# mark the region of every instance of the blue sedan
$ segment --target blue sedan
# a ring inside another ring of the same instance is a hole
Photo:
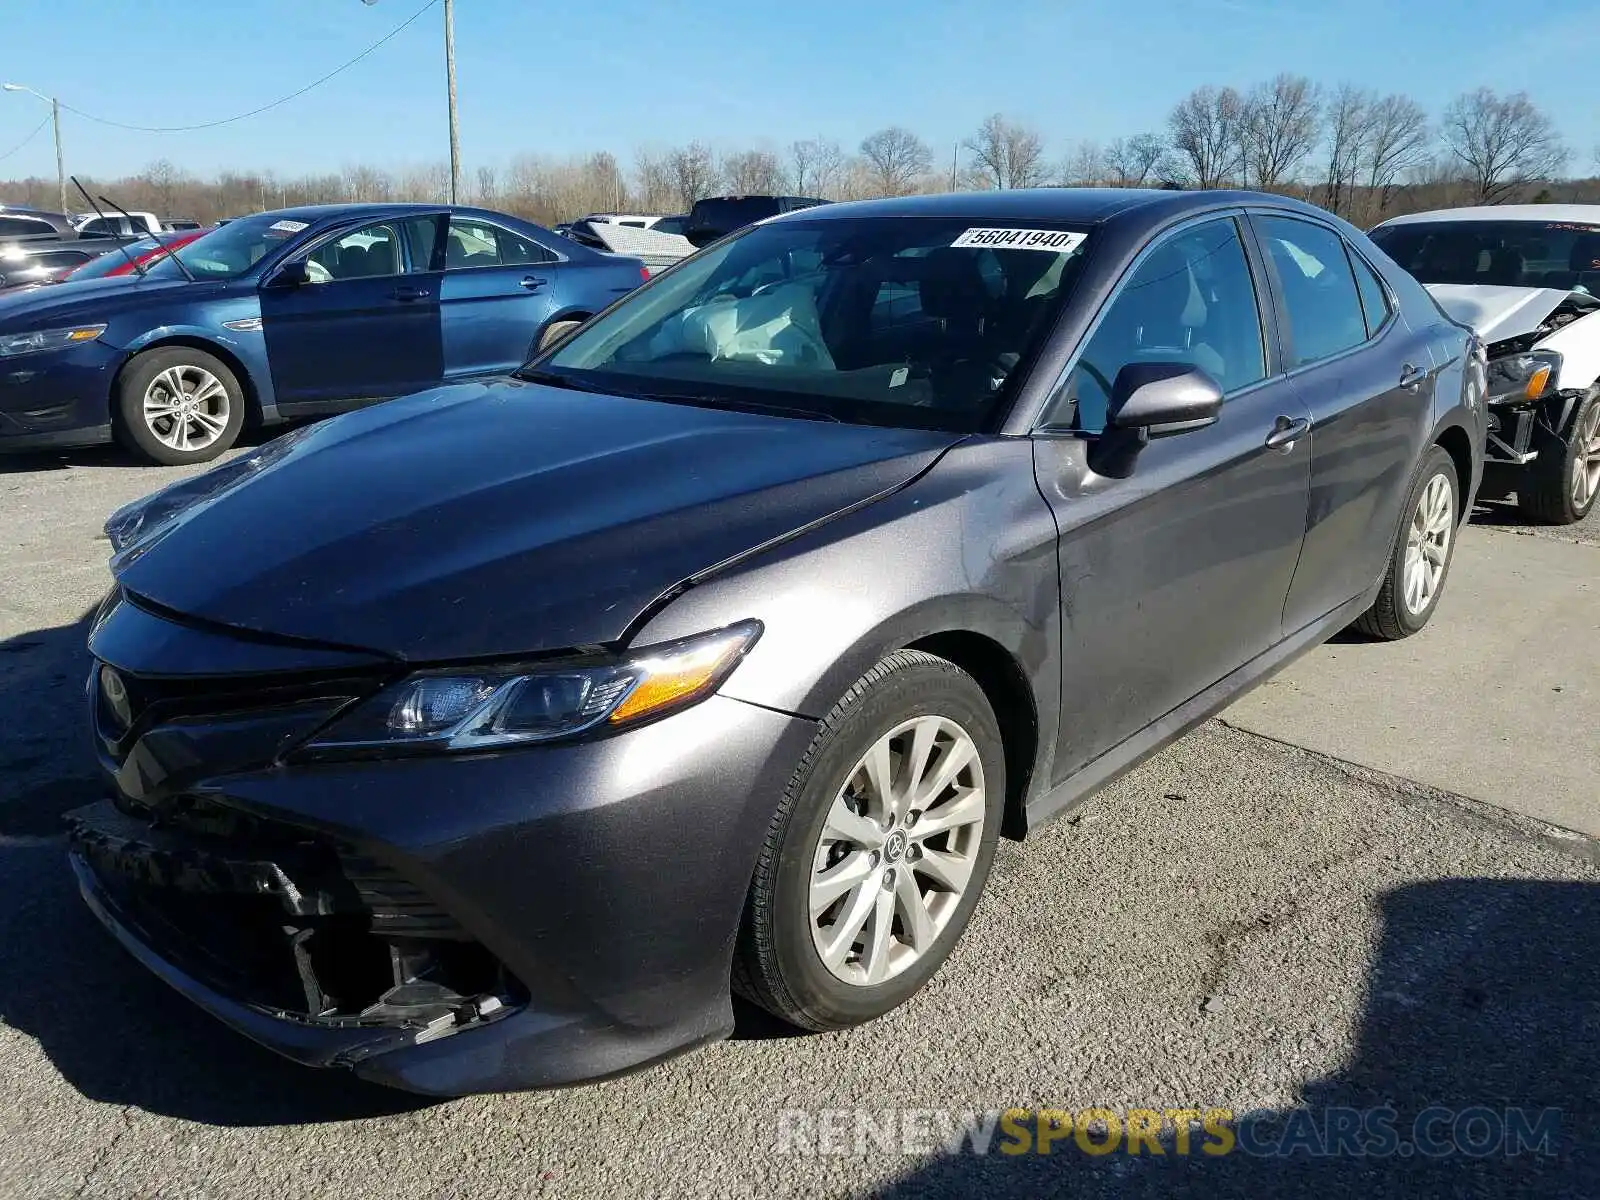
[[[85,446],[115,439],[148,461],[177,465],[214,459],[233,443],[247,419],[261,423],[339,412],[438,385],[505,374],[641,283],[647,272],[638,260],[600,253],[505,214],[472,208],[407,204],[348,204],[283,210],[230,221],[148,268],[136,279],[86,280],[0,299],[0,450]]]

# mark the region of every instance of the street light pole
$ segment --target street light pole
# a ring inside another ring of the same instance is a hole
[[[46,96],[30,87],[13,83],[0,84],[0,89],[7,91],[28,93],[51,105],[53,129],[58,175],[58,184],[60,211],[63,215],[67,215],[67,180],[65,171],[60,122],[60,108],[59,101],[53,97]]]

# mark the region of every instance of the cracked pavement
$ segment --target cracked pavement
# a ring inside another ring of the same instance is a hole
[[[83,663],[81,617],[105,587],[100,522],[111,508],[173,476],[87,455],[67,466],[0,473],[0,880],[0,1195],[7,1197],[384,1197],[836,1195],[1592,1195],[1600,1170],[1600,858],[1593,841],[1436,785],[1325,756],[1218,720],[1200,728],[1025,845],[1002,843],[988,890],[956,955],[921,996],[877,1023],[840,1034],[791,1036],[745,1010],[737,1038],[635,1076],[575,1090],[433,1103],[284,1063],[182,1002],[124,955],[81,908],[62,860],[58,815],[96,794],[78,725]],[[1052,1154],[779,1153],[777,1131],[782,1110],[1211,1107],[1282,1113],[1302,1104],[1416,1111],[1430,1104],[1563,1110],[1553,1156],[1344,1159]],[[1600,778],[1600,741],[1578,729],[1569,746]],[[1421,730],[1447,723],[1447,709],[1418,710]],[[1453,591],[1445,625],[1472,597]],[[1542,765],[1531,757],[1522,766],[1536,791]],[[1512,535],[1469,528],[1466,539]]]

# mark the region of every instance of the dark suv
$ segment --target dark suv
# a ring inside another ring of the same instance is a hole
[[[737,230],[772,216],[829,203],[822,199],[788,196],[751,195],[714,197],[699,200],[693,205],[684,234],[695,247],[701,248]]]
[[[77,236],[70,221],[64,214],[26,208],[0,205],[0,246],[41,241],[70,240]]]

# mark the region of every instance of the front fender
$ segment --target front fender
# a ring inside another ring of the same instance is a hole
[[[123,343],[125,362],[140,352],[164,345],[185,344],[203,348],[223,359],[241,376],[241,382],[258,407],[263,421],[273,422],[278,416],[264,334],[260,329],[230,330],[222,325],[223,321],[260,320],[259,306],[252,301],[240,300],[218,316],[215,323],[175,322],[146,327]]]
[[[721,690],[730,697],[815,719],[824,716],[853,684],[886,654],[936,634],[956,632],[980,634],[1009,655],[1030,689],[1039,730],[1032,780],[1040,780],[1053,753],[1060,703],[1060,609],[1055,522],[1034,481],[1030,443],[1023,438],[989,438],[958,444],[923,476],[896,492],[686,589],[642,625],[629,640],[633,645],[647,645],[750,618],[763,622],[763,636]]]

